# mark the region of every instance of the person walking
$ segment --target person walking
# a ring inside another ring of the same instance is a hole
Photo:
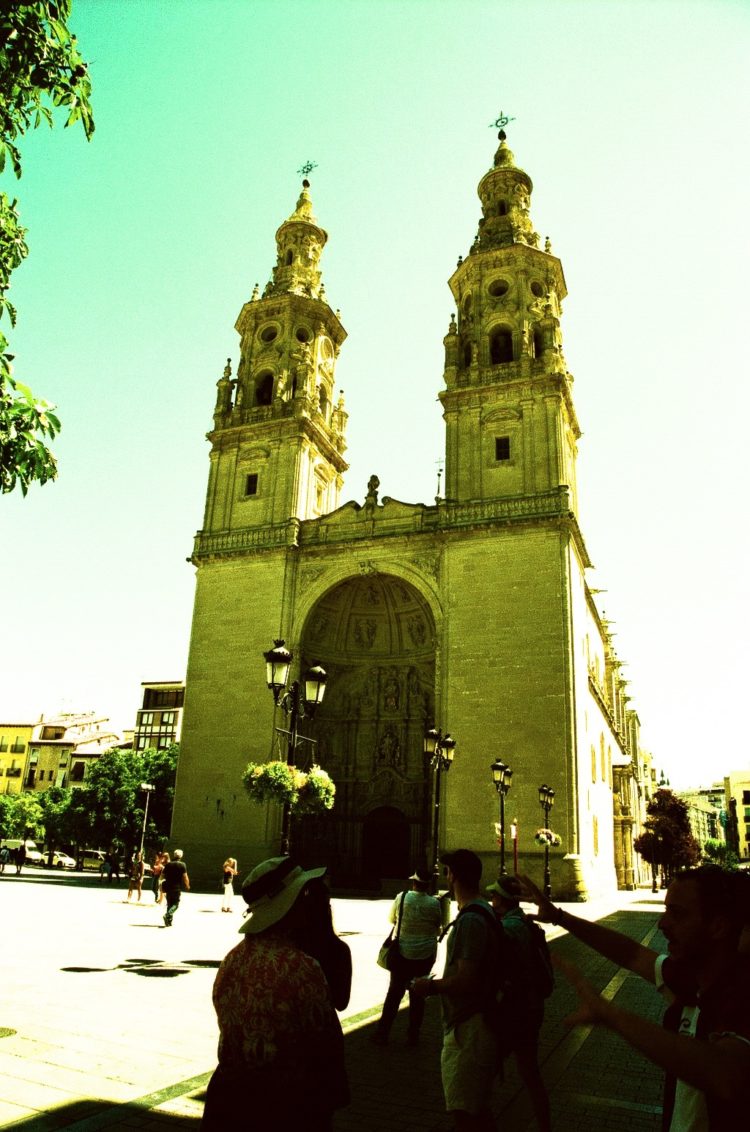
[[[26,859],[26,847],[25,842],[22,841],[15,852],[16,875],[20,875]]]
[[[5,868],[9,861],[10,857],[10,852],[8,847],[4,842],[0,849],[0,874],[5,872]]]
[[[506,942],[506,964],[503,977],[504,991],[501,1008],[506,1037],[503,1052],[513,1053],[519,1074],[529,1096],[540,1132],[551,1132],[549,1098],[539,1069],[538,1056],[539,1035],[544,1017],[544,998],[537,975],[538,966],[541,962],[533,933],[542,929],[533,925],[520,907],[521,885],[516,877],[503,876],[487,888],[494,911],[500,922]]]
[[[480,894],[482,866],[480,858],[470,850],[461,848],[442,856],[449,894],[458,904],[459,912],[449,934],[444,974],[440,979],[420,978],[413,983],[412,995],[440,995],[443,1015],[443,1045],[441,1057],[441,1072],[446,1109],[452,1116],[456,1132],[492,1132],[494,1124],[490,1108],[492,1085],[501,1068],[498,1043],[482,1014],[490,1001],[494,999],[497,973],[502,965],[501,933],[498,928],[493,910]]]
[[[127,896],[128,903],[134,890],[137,892],[137,898],[139,902],[141,898],[144,870],[144,864],[142,854],[139,852],[133,856],[129,872],[129,886]]]
[[[169,853],[165,851],[156,851],[152,868],[152,891],[157,904],[161,902],[163,894],[161,884],[161,879],[164,866],[169,860]]]
[[[744,1125],[747,1118],[747,1082],[750,1077],[750,963],[739,947],[748,917],[747,879],[740,873],[708,865],[680,871],[669,885],[659,926],[667,942],[668,954],[662,954],[625,935],[556,907],[528,877],[521,877],[523,896],[538,903],[538,919],[559,925],[611,961],[652,983],[669,1003],[662,1024],[650,1021],[603,998],[571,964],[555,960],[578,994],[579,1006],[566,1020],[569,1025],[600,1025],[612,1030],[666,1072],[662,1127],[669,1132],[721,1132]]]
[[[237,861],[234,857],[230,857],[225,860],[223,867],[223,894],[221,911],[231,913],[234,893],[233,886],[233,881],[238,872]]]
[[[379,1021],[372,1040],[376,1045],[385,1045],[403,998],[413,979],[429,975],[437,955],[437,941],[442,925],[441,905],[437,897],[429,895],[430,876],[418,868],[410,877],[411,889],[399,894],[392,904],[389,915],[395,938],[389,953],[390,982]],[[409,989],[409,1012],[407,1045],[417,1046],[426,1004],[423,997],[413,995]]]
[[[190,891],[190,883],[186,865],[183,860],[183,853],[182,849],[176,849],[172,855],[172,859],[165,864],[162,875],[162,886],[167,907],[163,920],[166,927],[172,927],[174,915],[179,905],[182,891]]]
[[[250,914],[240,929],[245,939],[228,953],[218,970],[212,994],[219,1027],[218,1065],[207,1086],[201,1132],[219,1132],[252,1128],[270,1132],[331,1132],[334,1111],[349,1103],[349,1094],[344,1061],[343,1034],[323,967],[306,949],[307,943],[328,937],[329,900],[321,888],[325,867],[305,871],[289,857],[276,857],[256,865],[243,884],[242,893]],[[316,925],[311,921],[322,912],[322,921]]]

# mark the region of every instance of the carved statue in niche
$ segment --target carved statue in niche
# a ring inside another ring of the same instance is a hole
[[[426,642],[427,630],[422,616],[418,614],[414,614],[408,618],[407,625],[407,629],[412,642],[416,646],[422,646]]]
[[[376,585],[372,582],[367,586],[366,593],[366,601],[368,605],[375,606],[379,606],[381,601],[380,594]]]
[[[377,629],[376,622],[370,618],[360,618],[356,620],[354,627],[354,638],[355,642],[360,648],[371,649],[374,643]]]
[[[377,762],[380,767],[400,768],[402,764],[402,757],[400,743],[397,732],[395,727],[389,725],[382,734],[378,745],[377,758]]]
[[[385,680],[383,684],[383,699],[384,709],[388,711],[397,711],[400,704],[400,688],[398,677],[397,669],[393,666],[388,672]]]

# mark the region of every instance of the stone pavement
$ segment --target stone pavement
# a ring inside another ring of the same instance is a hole
[[[215,1063],[217,1032],[210,990],[220,958],[235,944],[241,915],[220,915],[220,894],[187,894],[170,930],[164,928],[151,894],[144,891],[141,905],[125,903],[125,889],[102,884],[98,879],[28,870],[22,877],[0,876],[4,944],[0,1004],[0,1127],[28,1132],[119,1130],[198,1128],[205,1086]],[[387,1048],[369,1042],[388,979],[373,961],[386,930],[389,900],[334,900],[335,925],[352,948],[355,973],[352,1002],[342,1015],[353,1103],[336,1115],[335,1132],[448,1132],[439,1079],[439,1002],[429,999],[420,1047],[405,1046],[406,1016],[398,1017]],[[540,1051],[556,1132],[657,1132],[660,1116],[660,1073],[612,1034],[582,1028],[569,1032],[562,1021],[576,1000],[561,976],[548,1004]],[[661,1007],[652,988],[607,962],[558,929],[549,930],[553,949],[581,968],[597,988],[640,1013],[657,1018]],[[644,892],[614,894],[611,900],[574,906],[575,913],[605,921],[649,944],[654,938],[662,898]],[[498,1125],[506,1132],[535,1127],[511,1060],[494,1099]]]

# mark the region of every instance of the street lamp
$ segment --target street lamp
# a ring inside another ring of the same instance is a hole
[[[544,783],[539,789],[539,801],[544,813],[544,828],[549,830],[549,814],[551,809],[554,804],[555,791]],[[545,843],[544,878],[544,895],[549,898],[551,894],[551,877],[549,863],[549,851],[550,847],[548,839]]]
[[[443,735],[441,731],[433,728],[427,731],[424,737],[424,753],[428,758],[435,775],[434,805],[433,846],[434,855],[433,874],[433,892],[437,893],[439,889],[440,863],[439,840],[440,791],[441,773],[449,770],[455,754],[456,741],[448,734]]]
[[[146,800],[145,804],[139,851],[141,860],[143,859],[143,853],[149,803],[150,795],[155,789],[154,785],[147,783],[141,783],[139,789],[146,793]]]
[[[494,784],[500,800],[500,875],[506,875],[505,860],[505,799],[511,787],[513,772],[510,767],[497,758],[490,767]]]
[[[311,718],[324,697],[327,675],[321,666],[315,666],[308,670],[302,680],[304,691],[299,681],[294,681],[287,687],[293,654],[286,648],[283,640],[277,639],[274,643],[274,648],[264,653],[267,675],[267,684],[273,695],[275,704],[290,718],[289,730],[277,727],[276,731],[287,735],[287,764],[294,767],[296,750],[299,742],[316,742],[298,734],[299,719]],[[290,849],[291,806],[287,800],[283,809],[281,841],[281,855],[288,856]]]

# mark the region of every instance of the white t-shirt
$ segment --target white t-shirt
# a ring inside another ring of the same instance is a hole
[[[677,1078],[675,1092],[674,1108],[670,1124],[670,1132],[709,1132],[709,1121],[705,1093]],[[680,1036],[695,1038],[700,1010],[699,1005],[683,1006],[678,1032]],[[675,997],[663,981],[662,969],[666,955],[659,955],[655,962],[655,987],[670,1003]]]
[[[424,959],[435,953],[437,937],[440,933],[442,922],[441,905],[437,898],[424,892],[416,891],[408,891],[405,897],[399,939],[399,949],[402,956],[407,959]],[[394,899],[389,918],[391,923],[397,926],[402,893]]]

